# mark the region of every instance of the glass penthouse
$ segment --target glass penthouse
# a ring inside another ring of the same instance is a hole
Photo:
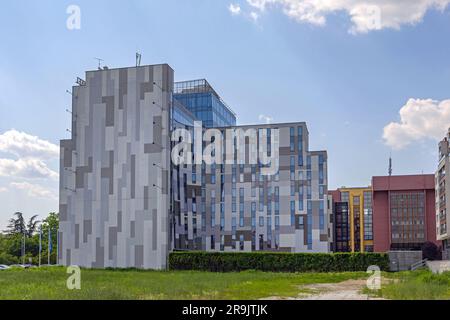
[[[226,104],[208,82],[204,79],[179,82],[175,82],[173,98],[178,101],[183,105],[199,120],[203,122],[203,126],[207,128],[232,126],[236,125],[236,115]]]

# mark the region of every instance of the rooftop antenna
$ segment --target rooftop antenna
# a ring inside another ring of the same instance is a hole
[[[78,77],[77,76],[76,84],[78,84],[80,86],[84,86],[86,85],[86,81]]]
[[[101,65],[104,60],[100,58],[93,58],[98,61],[98,70],[102,70],[102,69]]]
[[[138,52],[136,52],[136,67],[138,67],[142,64],[141,63],[142,54]]]
[[[390,155],[389,160],[389,168],[388,170],[389,176],[392,176],[392,155]]]

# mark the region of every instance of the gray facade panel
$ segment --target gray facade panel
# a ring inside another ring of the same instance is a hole
[[[132,68],[91,71],[86,73],[86,85],[74,88],[72,140],[61,140],[60,198],[61,218],[60,227],[62,248],[59,262],[63,264],[74,264],[86,267],[136,267],[158,269],[166,268],[168,240],[168,230],[150,226],[169,226],[164,221],[168,219],[169,195],[160,191],[170,189],[168,175],[161,172],[161,167],[168,171],[170,167],[169,148],[169,115],[172,85],[167,84],[167,79],[173,79],[173,71],[167,64]],[[147,146],[154,143],[157,138],[159,152],[146,152]],[[142,215],[144,211],[156,213],[152,215]],[[159,167],[148,165],[155,162]]]

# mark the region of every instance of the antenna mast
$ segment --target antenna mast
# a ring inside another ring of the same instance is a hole
[[[392,155],[390,155],[389,162],[389,168],[388,170],[389,176],[392,176]]]
[[[138,67],[142,64],[141,63],[142,54],[138,52],[136,52],[136,67]]]
[[[100,58],[93,58],[98,61],[98,70],[102,70],[102,69],[101,65],[104,60]]]

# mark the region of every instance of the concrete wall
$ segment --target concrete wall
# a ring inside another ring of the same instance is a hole
[[[386,252],[390,250],[391,237],[390,228],[390,224],[388,200],[388,191],[379,191],[373,193],[373,218],[374,240],[374,252]]]
[[[390,270],[393,271],[405,271],[410,269],[411,265],[422,260],[422,252],[420,251],[389,251],[388,253],[390,261]]]

